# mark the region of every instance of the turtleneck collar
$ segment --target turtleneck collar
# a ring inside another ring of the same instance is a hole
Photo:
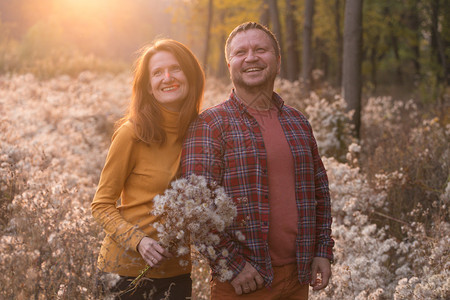
[[[165,131],[169,133],[178,133],[179,121],[180,112],[177,112],[169,110],[158,102],[156,102],[158,106],[160,109],[162,115],[163,123],[161,124]]]

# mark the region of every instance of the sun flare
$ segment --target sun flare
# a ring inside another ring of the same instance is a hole
[[[91,0],[58,0],[60,1],[56,1],[61,7],[75,14],[76,13],[80,13],[95,12],[108,5],[108,1],[100,0],[93,1]],[[110,2],[115,2],[113,1],[109,1]]]

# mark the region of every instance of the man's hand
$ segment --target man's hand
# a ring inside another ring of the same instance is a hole
[[[329,279],[331,276],[331,267],[330,262],[327,258],[319,257],[314,257],[312,263],[312,276],[310,285],[313,287],[313,290],[319,290],[324,288],[328,285]],[[319,277],[318,274],[322,274]]]
[[[138,245],[138,250],[140,254],[150,267],[158,267],[162,261],[173,256],[165,249],[161,246],[154,240],[148,237],[144,237]]]
[[[246,262],[244,267],[242,271],[231,281],[231,283],[237,295],[241,295],[243,293],[249,293],[261,288],[264,286],[264,280],[254,267],[250,263]]]

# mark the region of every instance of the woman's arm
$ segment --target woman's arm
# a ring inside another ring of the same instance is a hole
[[[122,216],[117,208],[117,204],[128,177],[131,173],[135,164],[135,152],[136,141],[135,141],[132,128],[125,124],[116,131],[113,136],[112,141],[100,179],[98,187],[91,206],[93,216],[109,236],[124,248],[136,251],[139,243],[146,235],[137,226],[126,221]]]

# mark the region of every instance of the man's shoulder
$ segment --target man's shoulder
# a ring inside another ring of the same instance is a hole
[[[302,112],[295,108],[289,105],[285,104],[283,106],[283,111],[284,111],[288,114],[292,116],[301,118],[301,119],[306,121],[307,120],[305,116]]]
[[[236,113],[236,109],[230,99],[229,99],[206,109],[199,115],[199,118],[203,120],[208,122],[208,121],[227,118],[235,114]]]

